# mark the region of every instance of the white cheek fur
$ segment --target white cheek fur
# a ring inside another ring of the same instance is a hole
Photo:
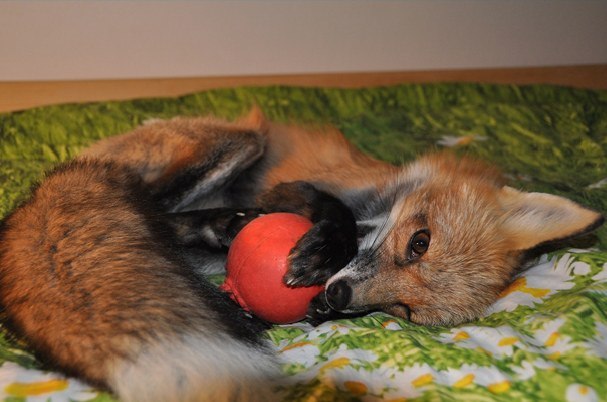
[[[391,210],[368,220],[357,223],[372,228],[368,234],[363,237],[359,244],[359,250],[357,256],[346,266],[329,279],[327,286],[341,279],[350,279],[356,281],[357,279],[370,274],[369,270],[373,264],[369,264],[369,258],[373,259],[374,255],[381,254],[380,247],[387,247],[386,239],[390,232],[393,228],[398,214],[399,206],[394,206]]]

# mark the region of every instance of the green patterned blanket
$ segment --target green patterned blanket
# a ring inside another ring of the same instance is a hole
[[[269,87],[209,91],[178,98],[56,106],[0,115],[0,216],[4,216],[28,193],[29,187],[42,177],[43,171],[72,156],[96,139],[130,130],[147,119],[187,115],[213,114],[230,118],[241,115],[254,103],[259,105],[271,120],[328,123],[336,126],[367,153],[398,164],[429,150],[446,148],[455,153],[475,156],[499,165],[517,188],[560,194],[607,214],[607,92],[544,86],[527,87],[459,84],[435,85],[411,85],[352,90]],[[587,241],[573,248],[543,256],[515,280],[482,319],[455,327],[420,327],[379,312],[358,319],[329,322],[315,328],[303,323],[275,327],[267,333],[282,357],[287,380],[282,390],[287,401],[389,401],[424,400],[607,401],[607,228],[600,229],[594,242]],[[109,401],[114,399],[75,380],[44,371],[25,347],[2,331],[0,338],[0,398],[9,401]]]

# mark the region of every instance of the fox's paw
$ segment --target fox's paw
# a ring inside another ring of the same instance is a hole
[[[332,221],[322,220],[314,225],[297,243],[288,256],[289,268],[283,279],[284,283],[290,286],[307,286],[324,284],[328,279],[348,263],[356,253],[357,249],[356,238],[356,233],[350,233],[337,223]]]
[[[314,222],[314,226],[300,239],[290,253],[289,258],[289,268],[283,279],[284,283],[293,287],[323,284],[334,274],[343,267],[356,255],[358,246],[356,221],[352,212],[342,201],[326,192],[319,190],[309,183],[300,181],[281,183],[262,196],[259,204],[262,209],[268,212],[288,212],[300,214]]]
[[[306,314],[306,321],[312,325],[317,326],[327,321],[342,319],[351,319],[363,316],[368,313],[368,311],[350,312],[346,313],[337,311],[330,307],[327,301],[325,292],[321,292],[310,301]]]
[[[247,223],[261,215],[261,210],[257,209],[230,209],[218,208],[214,209],[199,210],[176,213],[171,213],[166,215],[166,223],[173,228],[174,233],[182,245],[189,247],[205,247],[216,248],[229,247],[233,239]]]
[[[233,210],[227,210],[223,211],[219,214],[210,222],[208,227],[218,241],[222,246],[229,247],[238,233],[251,221],[262,215],[261,211],[257,209],[237,209]]]
[[[314,298],[313,298],[309,304],[306,315],[306,321],[312,325],[317,326],[327,321],[338,319],[355,317],[355,315],[346,314],[335,311],[328,305],[325,292],[321,292]]]

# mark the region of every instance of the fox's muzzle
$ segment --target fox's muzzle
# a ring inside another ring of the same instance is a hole
[[[374,301],[369,291],[375,281],[375,277],[378,267],[378,261],[370,255],[363,254],[358,256],[345,267],[331,278],[329,280],[326,285],[325,295],[327,302],[331,308],[337,311],[348,313],[353,312],[367,311],[370,307],[374,305]]]

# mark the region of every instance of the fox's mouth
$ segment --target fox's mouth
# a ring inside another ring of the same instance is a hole
[[[382,311],[395,316],[401,318],[411,321],[411,317],[412,311],[411,307],[407,304],[401,303],[393,303],[395,304],[381,305],[375,305],[355,306],[351,305],[344,309],[337,309],[330,307],[335,311],[346,314],[355,314],[368,313],[376,311]]]
[[[335,311],[346,314],[355,314],[368,313],[379,310],[379,308],[374,309],[368,306],[364,307],[350,307],[346,309],[341,309],[339,310],[331,308]]]

